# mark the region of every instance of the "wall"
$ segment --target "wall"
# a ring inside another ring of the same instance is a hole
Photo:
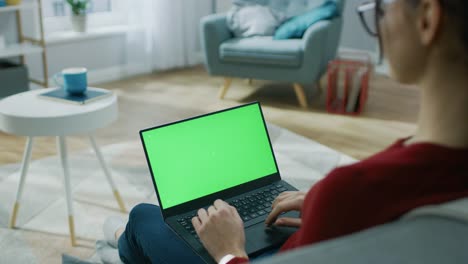
[[[127,56],[133,56],[128,51],[126,32],[121,32],[110,35],[94,37],[90,39],[86,39],[72,40],[61,43],[52,43],[47,45],[49,77],[64,68],[71,67],[80,66],[88,68],[89,72],[89,79],[90,83],[96,83],[123,78],[129,75],[142,72],[142,67],[133,65],[130,67],[129,63],[136,63],[127,61]],[[173,14],[180,13],[176,16],[189,17],[185,12],[207,12],[202,15],[208,14],[211,10],[211,0],[190,0],[196,3],[196,9],[178,10],[185,5],[185,0],[173,5],[169,11]],[[0,34],[4,34],[7,38],[7,42],[12,43],[17,41],[15,29],[16,25],[14,15],[3,16],[3,13],[0,17]],[[37,14],[29,13],[24,12],[23,19],[23,24],[25,29],[25,33],[29,36],[34,36],[38,31],[38,23]],[[42,79],[41,55],[27,56],[27,62],[31,77]],[[193,28],[184,29],[186,38],[195,39],[189,43],[194,43],[195,49],[200,50],[198,31],[198,23],[193,23]],[[162,33],[170,33],[171,23],[182,21],[177,18],[167,24],[159,25],[168,29]],[[154,49],[158,49],[158,41],[154,41],[155,45]],[[157,52],[152,59],[157,61]],[[201,55],[197,61],[201,61]],[[7,30],[9,33],[2,33]],[[135,33],[130,33],[134,37]]]
[[[119,78],[120,68],[125,67],[126,42],[124,33],[119,35],[114,35],[78,41],[72,41],[64,43],[47,45],[48,65],[50,78],[55,73],[66,67],[81,66],[87,67],[93,73],[90,79],[91,82],[96,82],[109,80]],[[16,25],[15,16],[11,14],[2,14],[0,17],[0,33],[6,37],[7,44],[12,44],[17,42]],[[40,54],[27,56],[26,60],[31,77],[38,79],[42,79],[42,62]],[[31,32],[31,26],[36,27],[38,22],[23,21],[24,28],[26,32]],[[99,76],[103,74],[107,76]],[[26,33],[29,37],[31,35]]]
[[[58,73],[61,69],[69,67],[86,67],[90,73],[89,79],[91,83],[95,83],[120,78],[119,74],[126,61],[125,54],[126,48],[124,35],[117,35],[113,36],[107,36],[102,38],[90,39],[74,42],[63,43],[55,45],[47,45],[49,80],[54,73]],[[27,60],[31,76],[35,78],[42,78],[42,72],[41,59],[38,54],[33,56],[28,56]],[[100,76],[105,72],[106,76]]]
[[[344,13],[343,14],[344,22],[343,27],[343,31],[341,36],[341,40],[340,47],[345,48],[353,49],[364,50],[372,52],[376,52],[377,48],[377,43],[376,39],[372,37],[367,33],[362,25],[358,15],[356,11],[357,6],[364,1],[358,0],[346,0]]]
[[[13,13],[0,13],[0,35],[3,35],[6,39],[6,45],[16,42],[17,36],[15,28],[16,22]]]

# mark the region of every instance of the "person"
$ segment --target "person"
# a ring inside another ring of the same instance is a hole
[[[468,22],[465,18],[468,14],[468,3],[464,0],[375,0],[360,6],[361,17],[367,30],[378,38],[381,48],[390,65],[392,77],[401,83],[418,85],[421,92],[421,104],[417,129],[412,137],[399,140],[378,154],[354,164],[336,169],[306,192],[286,192],[279,195],[274,202],[265,224],[293,226],[299,227],[298,231],[287,240],[279,251],[284,251],[346,235],[396,220],[408,211],[424,205],[441,203],[468,196],[468,79]],[[131,211],[127,228],[113,229],[109,239],[117,242],[121,259],[126,263],[154,262],[169,263],[197,263],[201,260],[173,233],[164,225],[157,207],[150,205],[138,205]],[[245,252],[245,238],[242,222],[236,210],[223,201],[217,200],[206,210],[201,208],[192,222],[204,246],[217,262],[230,264],[248,262],[248,257]],[[301,212],[301,219],[277,218],[281,212],[296,210]],[[366,20],[368,12],[373,12],[373,21]]]

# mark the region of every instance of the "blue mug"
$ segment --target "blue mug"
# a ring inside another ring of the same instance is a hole
[[[53,76],[53,79],[57,86],[61,87],[67,92],[73,95],[78,95],[82,94],[86,91],[87,87],[87,68],[67,68],[58,73]],[[63,82],[60,82],[60,78],[63,79]]]

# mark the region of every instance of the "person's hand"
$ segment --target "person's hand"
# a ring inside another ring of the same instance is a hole
[[[306,194],[305,192],[293,191],[288,191],[280,194],[274,201],[272,205],[272,210],[265,221],[266,225],[269,226],[274,223],[275,225],[284,226],[296,227],[300,227],[302,222],[300,218],[283,217],[278,219],[277,218],[280,214],[284,212],[295,211],[301,211],[304,201]]]
[[[198,212],[198,216],[192,218],[192,223],[204,246],[214,259],[218,262],[226,255],[229,254],[239,257],[247,258],[247,255],[245,251],[245,236],[243,222],[236,209],[225,202],[219,199],[214,202],[214,204],[207,209],[209,210],[201,209]]]

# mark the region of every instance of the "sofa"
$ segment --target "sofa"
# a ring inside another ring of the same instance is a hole
[[[299,263],[342,264],[355,264],[370,263],[389,264],[393,263],[406,264],[437,264],[468,263],[468,198],[466,198],[438,205],[421,207],[412,211],[396,221],[347,236],[321,243],[256,261],[253,263],[262,264]]]
[[[271,37],[261,37],[243,38],[235,37],[228,27],[226,14],[212,14],[201,19],[201,39],[204,56],[205,67],[210,75],[224,77],[224,84],[221,88],[219,98],[223,99],[232,82],[232,78],[257,79],[292,83],[295,92],[301,107],[306,108],[308,104],[304,84],[316,84],[326,70],[328,62],[334,58],[338,48],[342,27],[342,20],[341,15],[331,20],[323,20],[309,27],[301,39],[275,40]],[[344,0],[336,0],[340,15],[343,9]],[[291,1],[283,1],[286,7]]]

